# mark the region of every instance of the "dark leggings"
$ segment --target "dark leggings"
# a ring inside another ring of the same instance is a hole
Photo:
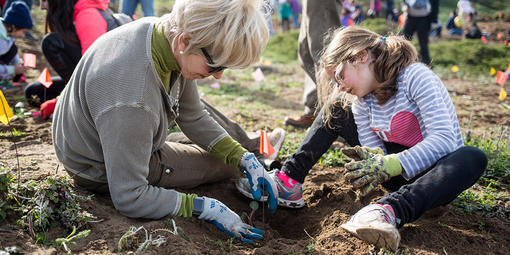
[[[30,83],[24,90],[26,99],[30,105],[34,106],[38,106],[44,102],[51,99],[55,98],[60,95],[61,91],[65,88],[66,82],[62,78],[58,76],[53,76],[55,77],[51,77],[53,82],[51,86],[47,88],[38,81]]]
[[[41,47],[44,55],[52,67],[60,76],[52,77],[53,84],[48,88],[44,87],[41,83],[37,81],[30,84],[25,88],[25,96],[28,102],[33,106],[37,106],[46,101],[57,97],[65,87],[81,57],[81,47],[79,43],[70,43],[65,41],[60,34],[52,32],[46,35],[41,42]]]
[[[394,177],[382,185],[392,192],[378,201],[378,203],[389,204],[393,207],[396,217],[400,220],[398,227],[416,220],[427,211],[449,203],[463,191],[473,185],[483,173],[487,165],[487,156],[477,148],[464,146],[438,160],[434,165],[424,171],[419,175],[408,181],[404,179],[401,175]],[[339,136],[343,137],[351,146],[360,145],[358,138],[357,129],[351,112],[336,107],[333,112],[336,117],[331,120],[333,128],[323,122],[323,109],[320,111],[297,151],[286,160],[282,168],[285,173],[293,179],[302,183],[309,170],[328,149],[332,143]],[[393,143],[384,143],[388,154],[397,153],[408,149],[408,147]]]
[[[464,146],[438,160],[435,165],[426,170],[416,177],[408,181],[401,176],[394,177],[382,185],[392,192],[379,200],[378,203],[387,204],[391,205],[395,212],[396,216],[400,221],[397,226],[400,227],[407,223],[415,221],[427,211],[449,203],[455,199],[460,193],[475,184],[483,173],[488,163],[486,155],[480,150],[474,147]]]

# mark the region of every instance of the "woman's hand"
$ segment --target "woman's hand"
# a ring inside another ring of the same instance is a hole
[[[268,173],[257,159],[253,153],[246,152],[242,157],[240,161],[240,165],[241,169],[245,171],[249,181],[250,186],[250,190],[255,200],[260,200],[263,192],[266,191],[268,192],[268,204],[270,212],[275,213],[277,208],[278,202],[278,190],[276,184],[273,179]]]
[[[219,229],[236,238],[244,242],[248,242],[253,243],[253,239],[262,240],[263,238],[264,231],[260,230],[242,222],[241,218],[234,212],[221,202],[215,199],[207,197],[203,197],[204,201],[204,206],[203,210],[198,219],[203,219],[215,225]]]

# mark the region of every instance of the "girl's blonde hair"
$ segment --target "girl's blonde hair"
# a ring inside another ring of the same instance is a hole
[[[164,16],[161,26],[164,26],[165,34],[171,45],[175,45],[177,38],[184,33],[191,35],[191,39],[185,52],[201,54],[201,48],[205,48],[213,60],[213,67],[224,66],[231,68],[245,68],[257,62],[268,41],[269,34],[264,15],[269,15],[269,6],[264,0],[176,0],[171,13]]]
[[[385,104],[396,91],[396,81],[400,71],[418,60],[418,56],[415,47],[407,40],[403,37],[393,35],[384,37],[376,33],[366,29],[355,26],[350,27],[337,29],[330,38],[332,38],[329,44],[322,54],[319,70],[317,75],[318,99],[319,109],[324,106],[324,113],[325,123],[331,126],[329,120],[333,117],[331,111],[332,107],[340,107],[347,108],[355,97],[340,90],[336,84],[336,82],[329,77],[327,70],[341,71],[343,63],[351,63],[356,64],[362,59],[366,50],[371,56],[375,79],[382,85],[373,91],[378,104]]]

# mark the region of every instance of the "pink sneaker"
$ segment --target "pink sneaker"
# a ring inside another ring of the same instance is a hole
[[[279,195],[278,200],[278,204],[281,206],[291,208],[300,208],[304,207],[305,203],[302,197],[302,184],[294,180],[289,177],[282,171],[276,169],[268,172],[273,178],[277,185]],[[249,182],[247,178],[240,178],[236,183],[236,188],[244,195],[252,199],[254,198],[251,193],[250,188]],[[267,196],[262,196],[260,201],[267,201]]]

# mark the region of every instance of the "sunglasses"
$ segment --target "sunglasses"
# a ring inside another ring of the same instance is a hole
[[[227,67],[222,66],[218,66],[216,67],[210,67],[210,71],[209,69],[208,73],[211,74],[215,73],[220,72],[226,69]],[[201,50],[204,55],[206,59],[210,65],[214,65],[214,63],[212,59],[205,49],[206,48],[201,48]]]

